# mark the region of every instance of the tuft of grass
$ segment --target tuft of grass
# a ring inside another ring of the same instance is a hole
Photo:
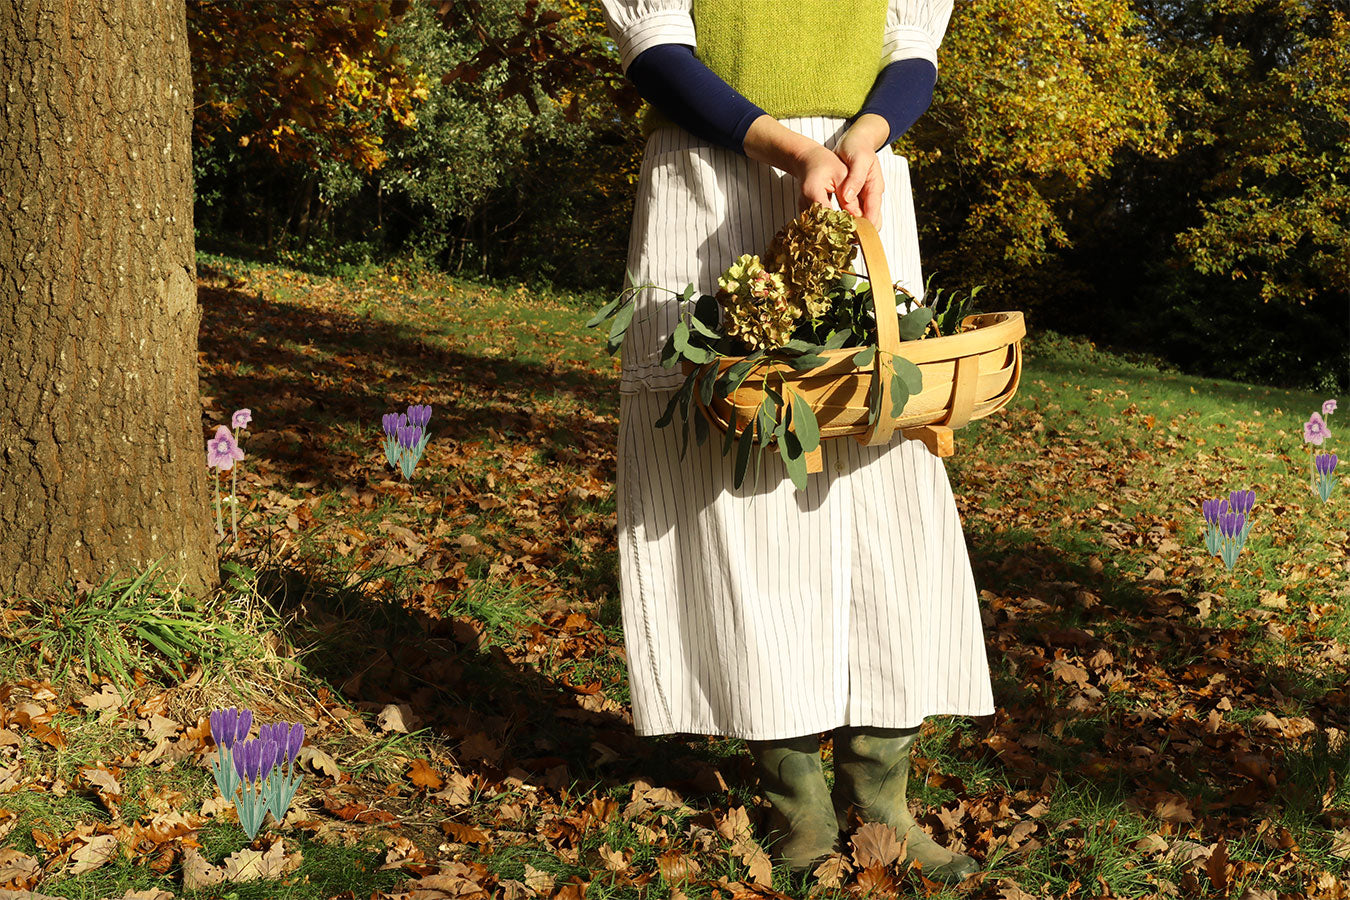
[[[59,595],[25,599],[32,612],[12,640],[17,645],[38,649],[53,681],[63,679],[77,662],[91,681],[98,675],[109,676],[121,689],[134,686],[133,669],[175,680],[184,677],[193,663],[203,664],[208,676],[252,649],[250,638],[234,626],[228,604],[215,600],[200,603],[167,586],[157,561],[135,577],[110,578],[84,595],[71,587]]]

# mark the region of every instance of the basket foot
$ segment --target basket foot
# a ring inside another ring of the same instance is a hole
[[[902,429],[903,439],[922,441],[927,448],[932,454],[941,458],[953,455],[954,451],[953,429],[949,427],[940,425],[927,425]]]

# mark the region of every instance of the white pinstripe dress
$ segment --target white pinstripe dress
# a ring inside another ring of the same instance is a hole
[[[717,430],[702,447],[692,436],[682,461],[678,412],[673,426],[654,427],[683,374],[660,366],[659,352],[677,319],[671,294],[644,290],[623,347],[616,487],[622,615],[636,734],[697,733],[763,740],[818,733],[844,724],[910,728],[932,714],[988,715],[994,710],[976,591],[958,512],[943,463],[916,440],[866,448],[850,437],[822,442],[824,471],[810,475],[808,490],[797,493],[777,453],[765,454],[758,491],[752,475],[734,489],[732,454],[723,458]],[[741,253],[762,253],[777,230],[797,213],[797,184],[786,174],[667,125],[654,131],[645,147],[626,263],[638,282],[715,293],[718,275]],[[645,48],[662,43],[697,44],[689,0],[601,0],[624,70]],[[885,184],[880,235],[894,278],[922,297],[919,249],[906,160],[885,148],[879,153]],[[951,11],[951,0],[890,0],[883,62],[918,56],[933,61]],[[832,147],[843,134],[844,118],[782,118],[783,125]]]

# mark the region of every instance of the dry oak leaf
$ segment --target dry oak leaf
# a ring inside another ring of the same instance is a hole
[[[843,880],[851,870],[851,865],[842,853],[833,853],[819,864],[812,873],[821,887],[832,888],[842,887]]]
[[[1036,900],[1035,896],[1027,892],[1017,884],[1009,879],[1001,879],[998,883],[998,887],[997,900]]]
[[[432,798],[446,801],[454,806],[463,806],[472,804],[472,783],[471,779],[457,772],[451,772],[446,776],[444,789],[427,795]]]
[[[336,781],[340,780],[342,774],[335,761],[332,757],[323,751],[309,746],[304,746],[299,751],[297,758],[298,762],[317,773],[331,777]]]
[[[389,732],[408,733],[416,722],[411,707],[406,704],[387,704],[377,716],[377,724],[383,730]]]
[[[122,799],[122,789],[116,778],[110,771],[100,768],[84,768],[80,773],[84,781],[96,791],[110,810],[115,812],[113,804]]]
[[[740,858],[746,867],[752,882],[768,887],[772,887],[773,881],[773,868],[771,860],[765,850],[755,842],[751,841],[741,847],[739,854]]]
[[[527,863],[524,867],[524,882],[530,889],[542,894],[547,894],[552,891],[555,880],[553,875],[545,871],[539,870]]]
[[[1186,799],[1175,795],[1167,795],[1157,800],[1154,806],[1154,812],[1157,817],[1165,821],[1177,824],[1189,823],[1194,821],[1194,815]]]
[[[140,891],[135,891],[128,889],[118,900],[175,900],[174,895],[167,891],[157,890],[152,889]]]
[[[300,866],[303,860],[301,851],[297,849],[293,854],[286,854],[282,839],[278,838],[266,851],[257,851],[246,848],[240,850],[225,859],[222,865],[227,880],[237,882],[261,879],[277,879]]]
[[[31,882],[35,882],[40,871],[40,863],[37,859],[12,849],[0,849],[0,884],[7,884],[13,882],[24,884]]]
[[[871,822],[861,825],[854,834],[852,840],[852,860],[858,868],[865,869],[875,866],[886,866],[895,861],[903,858],[906,845],[898,836],[894,827],[884,823]]]
[[[162,739],[169,738],[176,734],[182,725],[173,720],[158,714],[153,714],[150,718],[140,720],[138,726],[144,737],[152,743],[156,744]]]
[[[736,845],[752,839],[752,829],[746,808],[741,805],[728,810],[725,816],[719,819],[716,824],[717,830],[722,837]]]
[[[79,698],[78,702],[90,711],[102,711],[98,721],[105,723],[115,718],[117,713],[125,704],[126,700],[112,684],[104,683],[99,693]]]
[[[629,863],[628,857],[624,852],[611,849],[607,843],[601,845],[598,851],[601,858],[607,870],[616,872],[622,871],[628,867]]]
[[[70,875],[79,875],[96,869],[108,863],[120,848],[116,836],[106,834],[93,837],[74,852],[71,857],[74,863],[70,871]]]
[[[209,798],[203,802],[201,812],[202,817],[208,817],[217,816],[229,809],[233,809],[233,803],[222,796],[216,796]]]
[[[439,790],[443,784],[443,780],[425,759],[414,759],[411,765],[408,776],[415,786],[431,791]]]
[[[186,847],[182,858],[183,880],[183,887],[188,890],[196,890],[222,883],[225,879],[225,874],[222,869],[211,865],[194,847]]]
[[[692,856],[682,853],[678,849],[672,848],[656,858],[657,867],[665,881],[669,884],[674,884],[694,877],[701,871],[701,867]]]

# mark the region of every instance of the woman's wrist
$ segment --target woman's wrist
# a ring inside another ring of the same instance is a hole
[[[864,113],[849,126],[849,133],[858,141],[874,152],[879,150],[887,144],[891,129],[889,122],[883,116],[873,113]]]
[[[791,130],[766,113],[754,120],[746,133],[743,143],[743,150],[748,158],[768,164],[799,177],[809,156],[823,147],[819,142]]]

